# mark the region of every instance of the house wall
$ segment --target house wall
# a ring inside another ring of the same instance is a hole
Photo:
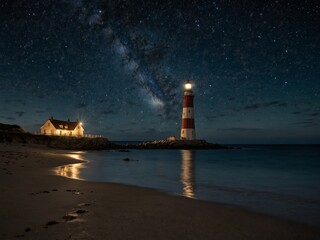
[[[74,136],[78,136],[83,137],[84,135],[84,129],[81,125],[80,122],[74,130],[73,133]]]
[[[44,125],[40,128],[40,131],[42,135],[56,135],[56,130],[52,123],[48,120],[47,120]]]
[[[76,135],[83,137],[84,133],[84,129],[81,125],[80,122],[77,127],[76,127],[74,131],[78,134]]]
[[[55,129],[55,134],[53,135],[60,136],[78,136],[74,134],[74,131],[63,129],[57,129],[56,131]]]

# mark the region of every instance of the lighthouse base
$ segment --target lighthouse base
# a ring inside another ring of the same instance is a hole
[[[183,128],[182,130],[181,128],[181,133],[180,137],[181,135],[180,139],[183,140],[196,140],[196,136],[195,129],[193,129]]]

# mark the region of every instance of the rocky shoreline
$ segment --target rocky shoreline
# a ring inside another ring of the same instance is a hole
[[[70,150],[104,150],[139,149],[232,149],[232,147],[222,145],[218,144],[209,143],[204,140],[161,140],[149,142],[145,142],[138,144],[124,144],[122,145],[111,142],[106,138],[101,137],[97,138],[75,137],[52,136],[42,135],[37,135],[26,132],[20,127],[18,125],[14,125],[0,124],[0,143],[5,143],[9,144],[11,143],[34,144],[45,145],[51,148]]]
[[[28,144],[33,144],[44,145],[48,147],[57,149],[74,150],[102,150],[121,149],[122,146],[112,143],[108,139],[104,138],[92,138],[80,137],[82,138],[72,137],[49,136],[41,135],[36,135],[29,133],[19,133],[1,132],[0,130],[0,143],[13,144],[17,143]]]
[[[126,144],[122,146],[126,149],[232,149],[232,147],[218,144],[209,143],[204,140],[172,140],[174,141],[168,140],[159,140],[157,141],[149,142],[145,142],[138,144]]]

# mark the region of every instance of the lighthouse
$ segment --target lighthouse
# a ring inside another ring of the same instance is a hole
[[[192,85],[189,80],[185,83],[184,87],[183,106],[182,117],[181,136],[181,140],[195,140],[196,138],[195,128],[194,115],[194,111],[193,102],[194,96],[192,90]]]

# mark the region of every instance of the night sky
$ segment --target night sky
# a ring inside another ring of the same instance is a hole
[[[21,125],[26,131],[35,132],[52,114],[57,120],[83,120],[86,133],[101,134],[112,140],[145,140],[164,139],[171,135],[179,136],[181,123],[183,84],[188,79],[194,83],[196,129],[198,138],[221,143],[320,143],[320,3],[305,0],[295,1],[241,1],[237,0],[221,1],[191,1],[75,0],[46,0],[42,1],[26,0],[0,0],[0,122]]]

